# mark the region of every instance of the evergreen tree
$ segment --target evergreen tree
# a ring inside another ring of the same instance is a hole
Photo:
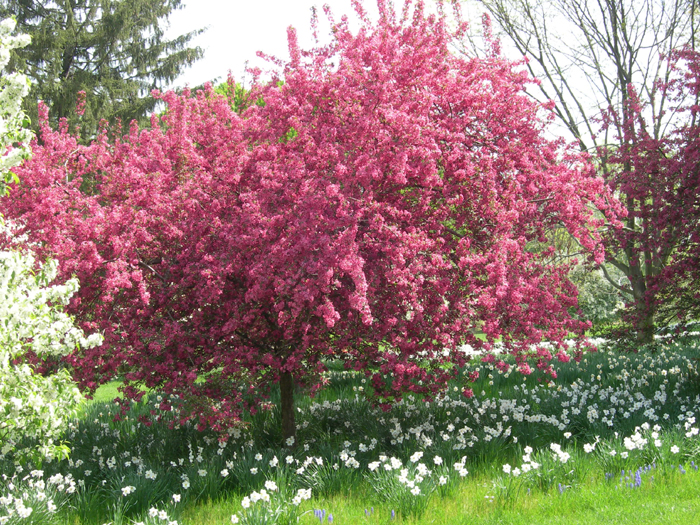
[[[189,66],[203,55],[201,48],[188,46],[191,40],[204,30],[196,30],[169,40],[164,37],[170,12],[183,6],[180,0],[0,0],[0,17],[13,16],[17,21],[18,30],[31,36],[31,44],[14,52],[12,69],[23,71],[32,81],[32,91],[25,101],[25,110],[37,127],[37,100],[44,100],[49,107],[52,122],[66,116],[72,124],[77,119],[76,106],[80,91],[86,91],[85,105],[81,123],[83,137],[94,135],[102,118],[112,122],[120,118],[125,124],[134,119],[144,119],[157,103],[149,94],[151,90],[159,88],[174,80],[185,67]]]

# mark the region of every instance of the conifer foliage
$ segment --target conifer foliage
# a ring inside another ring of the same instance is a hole
[[[21,220],[43,251],[56,257],[65,276],[77,275],[82,287],[70,307],[86,329],[104,331],[105,345],[73,354],[76,373],[86,387],[121,373],[126,380],[125,395],[138,398],[140,385],[183,395],[185,413],[213,427],[234,422],[245,409],[256,410],[268,385],[280,382],[284,438],[294,436],[293,390],[300,385],[316,387],[326,358],[337,359],[366,373],[382,403],[398,399],[404,391],[433,395],[466,359],[458,345],[488,348],[498,337],[517,353],[546,339],[555,343],[587,326],[569,317],[577,296],[564,268],[550,264],[549,230],[564,227],[599,261],[602,253],[594,208],[614,219],[618,206],[583,154],[544,137],[547,110],[526,96],[527,75],[494,52],[486,58],[459,58],[448,51],[453,36],[442,17],[424,15],[422,3],[409,2],[399,15],[380,1],[380,20],[371,23],[355,1],[362,27],[354,33],[345,18],[333,24],[334,43],[305,52],[297,47],[295,31],[289,29],[290,61],[273,81],[252,85],[246,110],[233,112],[231,101],[212,91],[159,95],[169,108],[144,131],[132,126],[128,134],[111,144],[105,132],[89,145],[81,146],[65,125],[54,131],[44,122],[33,159],[20,170],[21,185],[11,194],[8,215]],[[545,372],[553,353],[541,347],[537,363]]]
[[[37,100],[42,100],[50,107],[52,122],[57,123],[60,118],[67,117],[73,123],[77,121],[76,106],[81,91],[86,92],[85,113],[81,121],[84,136],[93,137],[102,118],[114,123],[118,117],[127,125],[132,119],[143,119],[154,107],[155,100],[150,96],[150,90],[162,87],[177,78],[181,71],[203,56],[198,47],[189,47],[189,42],[202,30],[190,32],[172,39],[164,38],[168,16],[181,6],[181,0],[72,0],[66,1],[0,0],[0,17],[15,17],[18,30],[31,36],[31,44],[15,52],[11,68],[25,73],[32,82],[31,94],[25,100],[24,110],[37,123]]]

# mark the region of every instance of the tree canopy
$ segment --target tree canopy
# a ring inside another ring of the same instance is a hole
[[[607,233],[606,246],[624,252],[629,265],[615,259],[613,263],[627,274],[640,273],[645,276],[645,289],[638,292],[641,298],[638,309],[648,318],[663,326],[676,322],[697,320],[700,315],[700,287],[698,283],[700,264],[700,129],[697,100],[700,95],[700,54],[688,48],[670,53],[668,82],[658,83],[659,92],[669,101],[668,110],[674,116],[660,137],[654,132],[663,116],[648,112],[648,106],[638,94],[633,84],[629,86],[629,97],[621,112],[610,110],[606,116],[606,124],[623,130],[623,135],[618,137],[621,147],[601,148],[600,154],[610,166],[609,180],[613,189],[624,195],[635,219],[635,227],[615,230]],[[639,281],[631,280],[632,284],[640,286]]]
[[[150,96],[150,90],[161,88],[174,80],[183,69],[202,57],[201,49],[189,46],[190,40],[203,30],[192,31],[172,39],[164,38],[168,17],[172,11],[181,7],[181,0],[72,0],[63,2],[26,0],[0,0],[0,17],[13,16],[17,21],[18,29],[31,37],[31,44],[14,52],[12,68],[23,72],[32,80],[31,94],[25,100],[24,109],[38,128],[36,100],[43,100],[51,109],[51,118],[54,123],[65,117],[72,123],[77,122],[76,106],[79,102],[79,92],[84,91],[84,114],[80,120],[84,137],[95,137],[101,118],[113,123],[120,118],[126,125],[133,119],[143,120],[155,106],[156,100]]]
[[[397,15],[380,3],[380,20],[371,22],[356,3],[362,26],[354,33],[346,19],[333,23],[333,44],[300,51],[293,28],[289,30],[290,61],[273,81],[253,84],[240,114],[232,102],[209,89],[195,93],[160,95],[168,110],[143,131],[134,125],[124,137],[111,144],[105,133],[83,147],[65,125],[54,131],[42,113],[41,141],[35,144],[33,158],[20,170],[21,185],[10,197],[7,213],[20,220],[43,253],[55,255],[65,276],[76,274],[82,287],[70,305],[85,329],[104,331],[105,345],[73,354],[76,373],[83,384],[94,389],[96,383],[122,373],[127,396],[139,398],[142,385],[182,395],[187,410],[202,426],[232,424],[245,408],[255,410],[270,383],[281,382],[284,437],[294,436],[293,386],[317,386],[327,359],[339,359],[367,375],[380,402],[391,402],[407,391],[432,395],[466,362],[461,344],[488,349],[499,338],[520,357],[521,369],[528,370],[524,354],[546,339],[557,348],[570,333],[582,334],[587,325],[572,318],[568,310],[576,306],[576,290],[567,278],[568,266],[549,264],[548,230],[564,227],[599,261],[602,256],[596,208],[612,223],[619,208],[585,155],[545,136],[548,109],[530,99],[523,90],[531,80],[515,65],[494,53],[486,58],[458,58],[448,49],[455,36],[442,17],[425,15],[421,1]],[[538,367],[550,372],[551,347],[539,346],[536,355]]]

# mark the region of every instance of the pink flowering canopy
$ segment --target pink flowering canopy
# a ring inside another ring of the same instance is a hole
[[[621,115],[609,110],[604,124],[609,125],[614,122],[624,132],[617,138],[621,146],[617,148],[603,149],[601,153],[615,169],[607,176],[612,190],[624,196],[627,212],[626,227],[610,231],[605,238],[607,258],[628,276],[629,314],[633,325],[650,341],[655,327],[681,321],[697,320],[700,315],[700,169],[700,131],[698,97],[700,93],[700,54],[693,50],[676,50],[669,56],[667,81],[657,82],[658,93],[668,99],[668,110],[655,113],[648,123],[648,109],[640,100],[633,85],[629,87],[628,100]]]
[[[459,57],[448,51],[453,36],[443,18],[424,15],[421,2],[397,16],[380,1],[380,18],[375,24],[365,17],[358,32],[351,31],[346,19],[333,23],[334,43],[308,51],[299,51],[293,29],[289,33],[291,60],[273,81],[253,84],[244,110],[209,89],[192,94],[159,93],[168,110],[152,119],[152,129],[136,129],[111,142],[105,132],[86,146],[64,127],[55,131],[44,125],[32,159],[18,171],[21,182],[7,201],[7,215],[20,220],[44,254],[56,257],[65,276],[77,275],[82,288],[69,307],[87,329],[104,331],[105,345],[73,354],[76,375],[88,389],[118,374],[125,378],[125,395],[138,398],[140,385],[180,394],[202,427],[229,424],[260,403],[259,393],[288,373],[296,384],[318,386],[326,359],[338,359],[367,374],[380,400],[389,401],[408,391],[432,395],[466,362],[459,345],[488,349],[498,337],[516,353],[544,340],[558,343],[587,326],[569,316],[578,292],[567,278],[568,267],[551,264],[550,232],[565,227],[597,261],[602,255],[595,208],[613,217],[615,203],[585,157],[544,135],[547,111],[523,93],[529,80],[516,65],[495,54],[486,58]]]

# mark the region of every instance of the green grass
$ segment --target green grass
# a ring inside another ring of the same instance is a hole
[[[165,525],[173,519],[180,525],[229,524],[232,514],[245,516],[241,502],[264,488],[265,481],[274,480],[281,491],[271,492],[274,505],[292,513],[279,523],[320,524],[313,510],[324,509],[338,523],[378,524],[391,523],[418,524],[694,523],[699,504],[700,475],[692,462],[700,462],[700,384],[698,372],[699,341],[663,344],[655,354],[587,353],[581,362],[556,363],[557,381],[547,386],[541,373],[526,377],[513,370],[499,370],[492,364],[472,360],[464,374],[478,370],[480,377],[472,386],[476,396],[470,400],[461,396],[462,383],[455,382],[445,398],[428,404],[409,396],[387,413],[373,407],[365,397],[365,377],[330,362],[327,387],[313,399],[298,391],[297,402],[298,447],[293,451],[280,447],[279,412],[275,409],[247,417],[244,427],[233,433],[224,446],[212,432],[198,432],[190,423],[180,427],[178,415],[156,409],[160,396],[155,391],[121,417],[111,400],[118,396],[118,381],[102,386],[64,436],[72,449],[71,460],[41,464],[45,481],[58,473],[75,483],[75,493],[46,483],[42,500],[28,472],[38,466],[25,464],[19,472],[11,457],[0,458],[0,495],[24,495],[37,523],[63,525],[134,525]],[[303,488],[312,488],[312,498],[292,508],[292,497]],[[628,488],[637,468],[654,465],[636,488]],[[550,444],[559,444],[569,457],[564,464]],[[524,472],[518,477],[504,473],[505,463]],[[148,516],[151,508],[168,513],[168,520]],[[53,499],[60,508],[55,513],[46,512],[46,500]],[[419,496],[409,493],[409,480],[421,489]],[[152,420],[149,427],[137,422],[146,415]],[[463,478],[455,462],[469,471]],[[528,462],[540,464],[526,473]],[[420,467],[429,471],[419,481]],[[7,510],[0,500],[0,518]],[[623,469],[631,479],[619,479]],[[394,461],[402,466],[385,470]],[[633,439],[640,444],[638,449],[628,443]],[[398,473],[407,468],[404,482]],[[260,502],[250,508],[267,508]],[[437,482],[444,475],[447,485]],[[595,445],[593,453],[583,449]]]
[[[315,500],[313,505],[304,506],[308,513],[300,519],[301,525],[319,523],[319,519],[313,516],[312,509],[323,509],[334,516],[334,523],[351,524],[377,524],[400,523],[408,525],[444,524],[465,525],[524,525],[657,524],[695,523],[700,509],[700,475],[694,471],[681,474],[677,471],[654,481],[646,479],[639,488],[632,489],[621,487],[619,483],[592,480],[578,489],[545,494],[538,491],[522,492],[506,500],[490,499],[494,492],[491,478],[481,476],[464,482],[452,497],[433,499],[422,517],[405,519],[400,515],[391,521],[391,507],[373,502],[365,493],[355,496],[339,495],[332,498]],[[207,501],[186,510],[182,515],[182,522],[191,525],[206,525],[229,522],[231,514],[240,510],[239,498],[227,498],[217,502]]]
[[[108,403],[112,401],[117,397],[121,397],[118,387],[121,385],[121,381],[111,381],[107,383],[102,385],[98,388],[93,396],[92,402],[97,403]]]

